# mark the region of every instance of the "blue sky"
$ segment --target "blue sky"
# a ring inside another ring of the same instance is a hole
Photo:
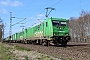
[[[89,8],[90,4],[90,0],[0,0],[0,19],[1,17],[4,21],[5,24],[6,22],[5,33],[6,35],[4,36],[8,36],[9,35],[10,25],[10,12],[12,12],[12,16],[16,17],[18,18],[13,18],[12,20],[12,24],[14,24],[22,20],[23,19],[17,19],[20,18],[27,18],[22,22],[20,23],[26,23],[24,24],[18,24],[12,27],[12,33],[20,32],[22,29],[20,26],[23,26],[21,25],[26,26],[23,28],[27,28],[30,27],[35,23],[41,23],[36,19],[40,19],[42,21],[44,18],[45,20],[45,15],[46,11],[45,8],[48,7],[52,7],[56,9],[57,10],[53,10],[49,16],[50,17],[55,17],[69,19],[71,17],[79,17],[80,14],[82,10],[89,11],[90,11],[90,6]]]

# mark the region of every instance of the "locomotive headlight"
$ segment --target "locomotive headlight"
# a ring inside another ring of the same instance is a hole
[[[56,35],[55,32],[54,35]]]
[[[66,34],[67,37],[69,34]]]
[[[61,27],[60,29],[62,29]]]
[[[58,34],[54,33],[54,37],[55,36]]]

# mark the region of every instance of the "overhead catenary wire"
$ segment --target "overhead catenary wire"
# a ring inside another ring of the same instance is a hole
[[[53,1],[54,0],[51,0],[42,7],[37,10],[38,11],[42,9],[42,8],[45,9],[43,7],[47,6],[47,5]],[[44,9],[43,11],[38,14],[40,14],[44,12]],[[26,17],[28,20],[29,17],[30,16]],[[31,13],[31,15],[32,15],[32,14]]]
[[[62,1],[63,0],[59,0],[59,1],[52,5],[51,7],[55,6],[56,5]],[[46,4],[45,5],[45,6],[53,1],[51,0]],[[40,13],[40,14],[44,12],[45,10]],[[40,10],[43,8],[39,9]]]
[[[35,2],[35,0],[34,0],[29,4],[25,7],[25,8],[20,11],[21,12],[16,15],[18,15],[31,5],[31,4]],[[44,5],[45,6],[52,2],[52,0],[49,1],[49,2]],[[39,9],[37,10],[40,10],[42,9],[42,7]],[[30,17],[25,17],[28,18]],[[32,15],[32,14],[31,13],[31,15]]]
[[[56,5],[62,1],[63,0],[59,0],[59,1],[52,5],[51,7],[55,6]],[[81,6],[70,11],[69,12],[73,11],[79,8],[84,6],[85,5]],[[46,5],[51,2],[53,2],[51,0],[46,4],[44,5]],[[26,8],[30,5],[32,4],[29,4]],[[36,0],[32,1],[34,2]],[[28,16],[27,18],[29,18]],[[41,9],[42,9],[42,8],[41,7]],[[23,10],[22,9],[22,11],[23,11]]]
[[[24,19],[12,25],[13,26],[17,24],[18,24],[26,19],[25,17]]]
[[[70,12],[74,11],[81,8],[82,7],[86,6],[90,4],[90,2],[88,3],[83,5],[71,10],[63,14],[66,14]],[[80,0],[80,2],[81,2],[81,1]]]
[[[44,8],[47,9],[46,13],[46,17],[48,17],[48,16],[51,12],[53,10],[55,10],[55,8],[51,8],[63,0],[60,0],[54,4],[50,7]],[[48,9],[51,9],[50,12],[48,12]],[[48,13],[48,14],[47,15],[47,13]]]
[[[32,2],[28,5],[22,10],[21,10],[20,14],[22,11],[25,11],[23,10],[32,4],[35,0],[33,0],[33,2]],[[59,1],[52,5],[51,7],[55,6],[56,5],[62,1],[63,0],[59,0]],[[51,0],[46,4],[44,5],[46,5],[51,2],[53,1]],[[76,10],[74,9],[69,12]],[[82,7],[81,5],[80,7]],[[81,2],[81,1],[80,0],[80,2]],[[78,8],[79,8],[79,7],[78,6]],[[41,7],[41,9],[42,9],[42,8]],[[76,7],[76,9],[77,9],[77,8]],[[39,8],[39,10],[40,10],[40,9]],[[43,10],[43,12],[44,12],[44,11]],[[42,13],[42,12],[41,11],[41,13]],[[28,17],[27,16],[27,18],[28,18]]]
[[[29,4],[25,7],[25,8],[20,11],[21,12],[16,15],[18,15],[22,12],[32,4],[36,1],[34,0]]]
[[[62,1],[63,0],[59,0],[59,1],[52,5],[51,7],[55,6],[56,5]]]
[[[52,0],[49,1],[49,2],[44,5],[46,6],[52,2]],[[41,13],[43,13],[45,11],[43,10]],[[41,10],[43,8],[44,9],[42,6]],[[39,10],[40,10],[40,9],[39,8]]]
[[[21,10],[19,14],[25,10],[27,8],[33,3],[34,3],[35,0],[34,0],[29,4],[22,10]],[[51,0],[46,4],[44,5],[46,5],[50,3],[51,2],[53,1]],[[19,23],[19,22],[16,23],[12,25],[13,26]],[[30,17],[25,17],[28,18]],[[18,14],[17,13],[17,15],[18,15]],[[20,22],[21,22],[21,21],[20,20]]]
[[[35,0],[34,0],[29,4],[25,7],[25,8],[21,10],[19,14],[22,12],[33,3],[34,3]],[[56,5],[57,4],[63,0],[59,0],[59,1],[52,5],[52,7]],[[49,2],[45,4],[45,6],[52,2],[52,0],[49,1]],[[45,10],[41,12],[42,14]],[[43,8],[38,9],[41,10]],[[26,18],[28,18],[27,16]]]
[[[56,5],[62,1],[63,0],[60,0],[51,6],[49,7],[52,7]],[[45,11],[40,12],[43,13]]]
[[[50,0],[49,2],[44,5],[44,6],[39,9],[40,10],[44,7],[51,3],[53,0]]]
[[[71,12],[75,10],[76,10],[82,7],[86,6],[85,6],[90,4],[90,2],[84,5],[77,7],[78,8],[72,9],[71,11],[68,11]],[[52,8],[54,6],[61,2],[62,0],[60,0],[51,6]],[[81,0],[80,2],[82,2]],[[67,13],[68,13],[68,12]]]
[[[84,6],[80,6],[77,8],[73,9],[70,11],[69,12],[76,10],[80,8],[89,4],[90,4],[89,2],[88,4],[82,5]],[[59,0],[59,1],[52,5],[51,7],[53,7],[62,1],[63,0]],[[31,4],[26,7],[26,8],[31,5]],[[21,12],[25,10],[24,8]],[[46,6],[48,4],[47,2]],[[35,1],[36,0],[34,0],[34,1]],[[51,3],[51,0],[50,1]],[[41,9],[42,9],[42,8],[41,7]],[[27,16],[27,18],[28,18],[28,17]]]

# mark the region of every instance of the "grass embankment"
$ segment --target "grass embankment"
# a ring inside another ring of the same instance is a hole
[[[30,51],[30,49],[25,48],[18,46],[13,47],[17,50],[21,50]]]
[[[14,58],[14,56],[10,50],[12,48],[8,47],[6,47],[3,45],[4,44],[0,42],[0,50],[1,56],[1,60],[9,60],[13,58]]]
[[[33,59],[36,59],[36,60],[57,60],[55,58],[48,55],[45,55],[45,54],[41,54],[42,53],[36,52],[36,51],[31,51],[30,49],[27,48],[21,47],[20,46],[15,46],[11,44],[5,44],[5,43],[2,43],[0,42],[0,60],[29,60],[33,58]],[[67,60],[72,60],[72,59],[67,59]],[[62,60],[64,60],[62,59]],[[57,59],[58,60],[58,59]]]
[[[30,51],[30,49],[24,48],[18,46],[14,46],[12,49],[12,46],[7,45],[9,46],[6,45],[6,46],[2,43],[0,41],[0,60],[13,60],[11,59],[16,60],[18,60],[17,56],[14,54],[13,55],[13,51],[17,50],[21,50],[21,51],[25,50],[26,51]],[[27,60],[27,57],[25,57],[25,60]]]

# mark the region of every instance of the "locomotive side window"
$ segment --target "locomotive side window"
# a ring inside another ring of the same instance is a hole
[[[48,27],[48,22],[46,22],[46,27]]]
[[[26,28],[26,32],[27,34],[27,30]]]
[[[53,20],[52,22],[53,26],[66,26],[68,24],[64,21]]]

